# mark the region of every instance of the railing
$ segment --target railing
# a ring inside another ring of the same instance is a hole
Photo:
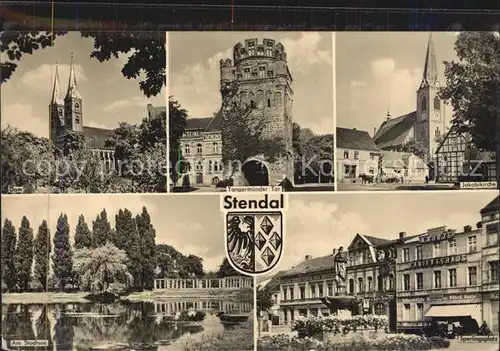
[[[154,290],[169,290],[167,289],[176,290],[203,289],[228,289],[249,288],[253,288],[253,278],[241,276],[243,277],[228,277],[216,279],[171,279],[173,278],[155,279]]]

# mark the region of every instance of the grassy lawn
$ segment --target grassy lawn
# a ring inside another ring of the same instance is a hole
[[[230,328],[219,334],[204,336],[202,340],[198,342],[192,341],[185,342],[184,351],[228,351],[232,351],[236,350],[241,351],[249,351],[254,350],[254,340],[253,319],[249,317],[249,321]]]

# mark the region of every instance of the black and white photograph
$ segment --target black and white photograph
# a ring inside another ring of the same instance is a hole
[[[498,349],[499,317],[499,243],[500,197],[495,190],[477,191],[443,191],[406,193],[402,192],[377,193],[376,204],[380,210],[374,211],[374,193],[341,193],[326,197],[315,194],[297,194],[290,201],[286,219],[286,254],[271,274],[257,278],[258,350],[427,350],[488,351]]]
[[[2,350],[24,350],[36,343],[40,350],[189,350],[254,350],[254,278],[237,273],[226,258],[223,234],[224,221],[219,206],[219,197],[198,195],[184,197],[160,195],[118,194],[114,195],[72,195],[70,202],[67,195],[9,195],[2,198]]]
[[[336,34],[336,143],[337,185],[339,191],[402,190],[496,189],[499,183],[498,162],[497,158],[500,126],[498,98],[499,94],[500,56],[498,49],[500,38],[497,32],[344,32]],[[358,54],[361,47],[364,54]]]
[[[168,60],[169,84],[169,134],[170,192],[210,192],[225,191],[230,187],[247,187],[280,186],[286,191],[334,191],[333,136],[334,131],[333,80],[334,69],[333,34],[324,32],[172,32],[168,34],[169,50]]]
[[[2,193],[150,193],[167,192],[168,181],[166,119],[166,33],[155,34],[100,32],[89,34],[78,32],[56,33],[32,32],[11,32],[2,37],[2,133]]]

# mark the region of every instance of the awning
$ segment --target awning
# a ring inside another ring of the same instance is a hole
[[[433,306],[426,312],[425,317],[435,317],[439,318],[452,317],[465,317],[469,316],[477,321],[479,325],[483,322],[482,321],[481,304],[463,304],[461,305],[449,305]]]

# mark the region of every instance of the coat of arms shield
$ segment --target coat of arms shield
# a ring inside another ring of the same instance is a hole
[[[283,239],[283,217],[281,212],[230,212],[226,214],[226,240],[227,256],[233,267],[242,273],[252,275],[258,275],[267,272],[277,265],[282,255]]]

